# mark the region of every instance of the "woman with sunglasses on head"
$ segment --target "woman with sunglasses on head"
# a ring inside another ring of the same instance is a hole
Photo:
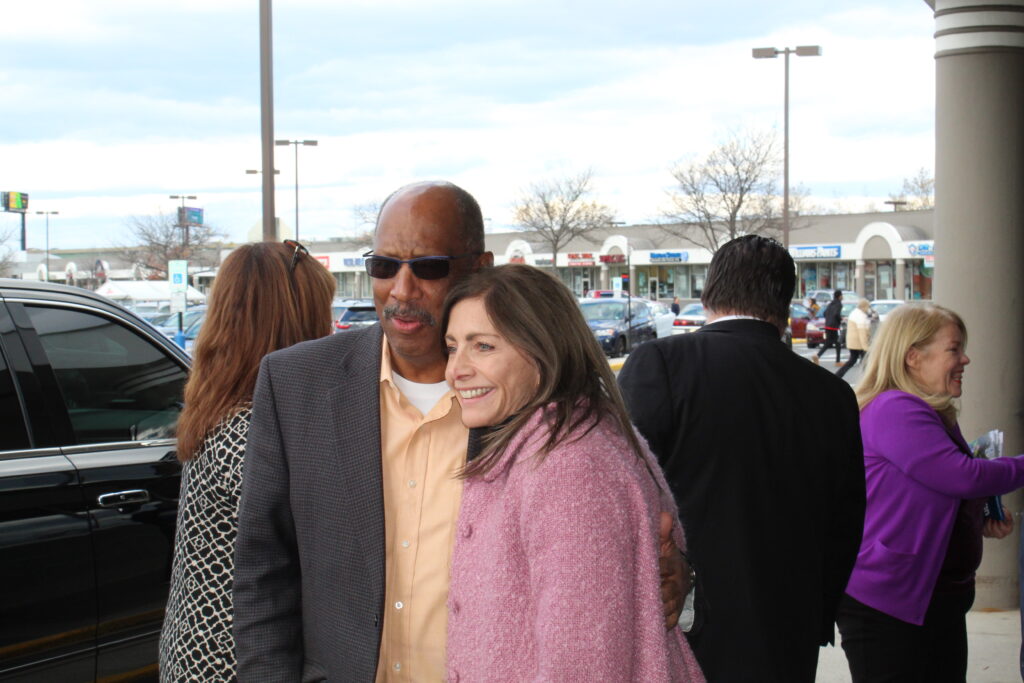
[[[867,502],[862,543],[836,619],[854,683],[919,681],[928,683],[965,682],[967,666],[967,639],[965,617],[975,598],[975,572],[982,558],[982,535],[1002,538],[1012,532],[1012,521],[984,517],[986,497],[1003,494],[1024,486],[1024,456],[987,459],[974,457],[958,427],[956,399],[961,396],[964,371],[970,361],[965,350],[967,335],[962,317],[942,306],[902,306],[891,312],[873,341],[862,379],[856,389],[860,409],[867,489]]]
[[[530,266],[507,265],[482,269],[454,286],[446,301],[441,323],[448,355],[446,378],[460,402],[462,421],[482,439],[482,451],[461,472],[465,480],[452,553],[448,607],[448,680],[487,681],[704,681],[681,629],[664,630],[658,561],[660,510],[672,511],[674,541],[685,548],[675,506],[656,460],[632,428],[610,367],[567,287],[546,273]]]
[[[262,356],[299,342],[328,335],[331,331],[332,303],[336,286],[333,276],[297,242],[288,239],[283,243],[259,243],[244,245],[231,252],[220,267],[210,295],[206,318],[193,350],[193,363],[184,398],[185,406],[178,423],[178,458],[184,462],[170,591],[160,643],[160,681],[232,681],[236,679],[232,621],[233,552],[236,533],[242,462],[251,413],[250,404]]]

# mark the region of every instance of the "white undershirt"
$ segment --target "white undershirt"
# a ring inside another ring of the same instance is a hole
[[[450,390],[446,381],[435,383],[418,383],[408,380],[392,370],[392,378],[395,385],[411,404],[418,409],[422,415],[427,415],[437,402]]]

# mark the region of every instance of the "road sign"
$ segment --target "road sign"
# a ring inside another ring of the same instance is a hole
[[[187,207],[178,207],[178,221],[179,225],[201,226],[203,223],[203,208]]]

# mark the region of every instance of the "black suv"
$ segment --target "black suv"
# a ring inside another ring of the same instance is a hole
[[[83,289],[0,278],[0,681],[136,681],[157,679],[157,645],[168,589],[181,471],[176,459],[175,433],[190,358],[150,324],[108,300]]]

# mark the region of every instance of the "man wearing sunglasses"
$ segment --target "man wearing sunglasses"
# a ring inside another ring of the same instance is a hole
[[[234,629],[240,681],[425,681],[445,678],[448,564],[463,483],[456,475],[474,451],[475,437],[462,425],[458,402],[443,380],[446,363],[438,324],[444,300],[454,283],[475,270],[492,265],[493,255],[485,250],[482,214],[473,196],[451,183],[431,182],[401,187],[384,202],[374,234],[373,249],[364,256],[381,325],[294,346],[266,357],[261,365],[245,459],[234,587]],[[683,579],[670,589],[669,611],[676,611]]]

